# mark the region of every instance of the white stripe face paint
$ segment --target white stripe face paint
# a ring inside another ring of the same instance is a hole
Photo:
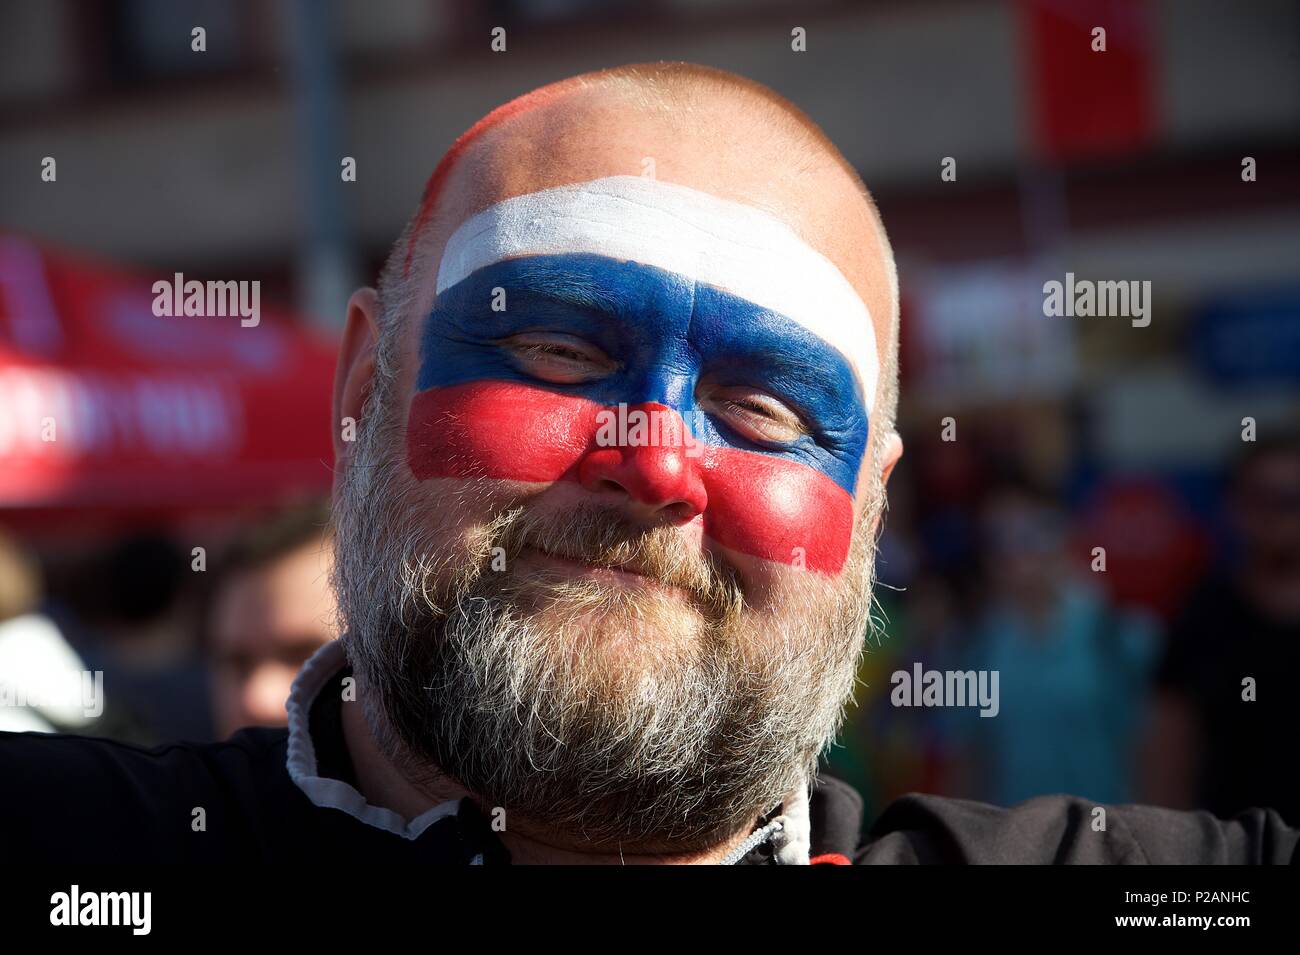
[[[440,294],[478,270],[506,259],[537,255],[594,254],[660,268],[715,287],[794,320],[844,355],[858,376],[869,413],[873,404],[879,370],[874,330],[868,308],[836,265],[803,241],[789,226],[765,211],[676,184],[635,176],[617,176],[552,188],[503,200],[466,220],[449,237],[439,268],[436,290]]]

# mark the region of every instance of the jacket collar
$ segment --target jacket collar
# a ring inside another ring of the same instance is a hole
[[[432,807],[413,819],[407,820],[392,810],[370,804],[358,790],[344,781],[318,775],[316,749],[310,734],[311,707],[321,692],[348,663],[340,640],[335,640],[320,648],[306,663],[295,678],[287,704],[288,722],[288,752],[286,764],[291,779],[315,806],[343,811],[363,823],[400,836],[408,840],[415,840],[431,825],[443,818],[457,814],[460,800],[451,800]]]

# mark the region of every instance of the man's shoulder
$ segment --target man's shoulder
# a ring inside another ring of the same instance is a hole
[[[155,847],[175,847],[177,858],[206,858],[211,847],[198,840],[172,838],[178,832],[202,833],[210,824],[222,823],[222,832],[250,837],[255,807],[277,789],[290,784],[285,770],[286,730],[249,728],[217,743],[176,742],[150,748],[102,738],[62,734],[0,733],[0,818],[10,840],[31,840],[31,848],[43,856],[85,858],[90,845],[106,859],[152,857]]]
[[[165,785],[169,780],[183,783],[237,769],[253,769],[278,758],[282,767],[288,732],[283,729],[250,727],[239,731],[225,741],[205,743],[179,741],[148,747],[105,738],[68,734],[29,732],[0,732],[0,766],[7,770],[6,778],[26,785],[47,786],[71,779],[84,783],[92,773],[96,781],[109,786],[145,777],[152,783]]]
[[[1038,797],[1009,808],[931,795],[911,794],[892,803],[875,823],[855,857],[855,864],[1232,864],[1291,863],[1300,858],[1300,830],[1289,826],[1273,810],[1253,809],[1223,821],[1206,812],[1188,812],[1141,805],[1105,805],[1078,797],[1059,795]]]

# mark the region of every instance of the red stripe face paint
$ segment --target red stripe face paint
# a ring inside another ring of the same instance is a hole
[[[806,465],[746,451],[703,444],[689,445],[684,422],[674,410],[652,403],[625,407],[625,417],[638,410],[657,424],[660,444],[604,447],[599,436],[620,413],[620,409],[514,382],[478,381],[420,392],[412,402],[408,431],[408,461],[416,478],[492,478],[530,483],[573,481],[595,492],[605,482],[616,483],[640,503],[656,507],[676,506],[683,520],[701,520],[704,535],[726,548],[758,558],[829,574],[838,573],[847,553],[854,521],[851,496],[822,473]]]

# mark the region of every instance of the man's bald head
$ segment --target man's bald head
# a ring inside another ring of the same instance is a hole
[[[499,201],[553,187],[619,175],[647,175],[758,208],[779,218],[841,271],[865,303],[874,321],[880,372],[873,433],[882,437],[893,432],[897,395],[898,287],[893,255],[876,207],[855,169],[807,115],[771,89],[734,73],[687,63],[663,62],[623,66],[568,78],[527,93],[493,110],[458,138],[429,177],[420,205],[387,259],[378,289],[385,322],[402,327],[406,317],[431,307],[437,266],[449,235],[466,219]]]

